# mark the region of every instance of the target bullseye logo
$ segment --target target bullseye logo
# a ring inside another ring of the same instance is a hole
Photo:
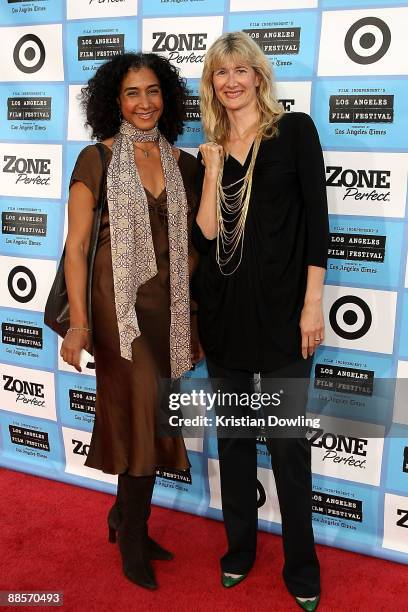
[[[376,17],[365,17],[355,22],[349,29],[346,34],[344,42],[344,48],[349,58],[354,62],[363,65],[371,64],[380,60],[387,52],[391,43],[391,32],[387,24],[382,20]]]
[[[349,340],[355,340],[361,338],[367,333],[371,326],[372,322],[372,313],[367,303],[362,299],[353,295],[346,295],[336,300],[331,307],[329,315],[329,320],[332,328],[336,334],[342,338]]]
[[[13,57],[16,67],[22,72],[30,74],[39,71],[45,62],[46,54],[44,45],[40,38],[34,34],[30,33],[21,37],[15,46],[13,53]]]
[[[260,508],[266,503],[266,495],[265,490],[262,484],[258,479],[257,481],[257,507]]]
[[[26,303],[33,299],[37,289],[37,283],[33,272],[25,266],[15,266],[10,272],[8,278],[8,288],[11,295],[15,300],[21,303]]]

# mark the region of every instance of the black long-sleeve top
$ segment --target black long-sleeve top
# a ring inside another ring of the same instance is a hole
[[[304,113],[289,113],[280,118],[278,136],[261,142],[254,169],[252,188],[244,236],[242,260],[237,270],[230,277],[221,274],[216,258],[216,240],[207,240],[196,222],[193,226],[193,242],[200,255],[200,262],[194,281],[194,290],[198,305],[198,324],[202,344],[207,355],[216,363],[225,367],[255,371],[273,371],[301,358],[301,337],[299,323],[305,295],[308,265],[326,268],[328,247],[328,221],[324,165],[318,134],[311,118]],[[241,178],[245,173],[251,158],[252,148],[243,166],[231,154],[224,162],[223,185],[227,186]],[[201,189],[204,174],[203,167],[198,180]]]

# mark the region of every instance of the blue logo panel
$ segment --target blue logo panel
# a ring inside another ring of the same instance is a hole
[[[400,341],[399,350],[399,354],[401,358],[408,359],[408,291],[405,291],[403,297],[403,302],[401,318]]]
[[[198,0],[185,0],[176,2],[169,0],[142,0],[142,12],[144,16],[155,16],[160,17],[164,16],[193,15],[215,15],[223,12],[225,0]]]
[[[328,348],[322,347],[316,353],[312,370],[307,409],[308,413],[317,413],[350,420],[359,421],[387,426],[392,420],[393,401],[395,388],[392,376],[392,358]]]
[[[184,127],[184,133],[177,139],[177,145],[183,147],[196,147],[205,141],[205,137],[203,131],[201,123],[201,116],[199,102],[199,81],[194,79],[195,80],[188,80],[188,86],[189,94],[186,107],[186,114],[187,118]]]
[[[338,483],[313,476],[313,529],[319,541],[329,545],[339,546],[346,541],[351,545],[357,543],[370,547],[377,545],[377,531],[379,496],[377,489],[354,484],[343,481]]]
[[[103,62],[111,58],[122,54],[126,51],[137,51],[139,47],[137,37],[138,23],[136,18],[128,18],[120,20],[76,22],[71,21],[66,24],[67,37],[68,77],[71,82],[86,82]]]
[[[59,429],[56,423],[0,411],[0,431],[2,443],[2,464],[17,467],[23,470],[23,465],[32,465],[32,469],[40,470],[44,473],[51,471],[62,471],[64,463],[62,446],[60,440]]]
[[[400,267],[399,263],[401,254],[404,225],[402,222],[390,222],[376,219],[370,220],[354,217],[351,222],[349,217],[330,216],[330,236],[329,257],[325,282],[345,285],[354,284],[361,286],[383,287],[391,289],[396,287],[399,281]]]
[[[65,426],[85,430],[91,432],[93,428],[95,409],[96,382],[94,377],[85,377],[67,373],[59,373],[58,378],[57,399],[61,423]]]
[[[204,463],[202,460],[202,455],[191,452],[188,454],[191,465],[191,480],[184,474],[178,474],[170,471],[170,470],[162,472],[163,476],[157,475],[153,498],[153,504],[160,500],[160,505],[177,509],[190,509],[199,514],[202,505],[205,509],[208,505],[206,498],[206,486],[207,482],[206,473],[204,473]]]
[[[319,79],[313,87],[312,112],[320,138],[323,147],[357,151],[372,150],[408,150],[407,140],[405,135],[408,131],[408,81],[395,79],[362,81],[355,79],[334,80]]]
[[[2,111],[2,116],[8,120],[0,122],[0,138],[5,140],[26,141],[62,141],[64,134],[64,121],[60,120],[65,114],[65,89],[63,85],[56,85],[40,84],[33,86],[17,84],[13,85],[0,85],[0,107]]]
[[[63,0],[3,0],[0,7],[0,23],[3,25],[28,24],[45,22],[60,21],[63,17],[64,4]]]
[[[41,201],[13,200],[0,200],[0,209],[2,228],[0,238],[0,253],[29,257],[57,258],[59,251],[59,234],[63,218],[63,205],[58,202]]]
[[[42,314],[28,311],[16,311],[0,307],[1,338],[0,349],[0,361],[16,364],[20,366],[53,369],[56,361],[56,336],[49,328],[44,325]]]
[[[315,57],[318,20],[318,13],[314,11],[302,12],[292,12],[237,14],[230,14],[228,24],[228,31],[243,30],[247,32],[260,47],[270,60],[276,77],[279,80],[294,78],[310,78],[313,72]]]

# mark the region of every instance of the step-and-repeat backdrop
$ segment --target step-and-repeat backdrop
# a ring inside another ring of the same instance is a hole
[[[408,408],[404,394],[376,393],[380,380],[408,377],[408,293],[406,196],[408,152],[408,54],[406,34],[408,3],[395,0],[2,0],[0,7],[0,179],[1,183],[0,292],[0,463],[7,467],[113,493],[117,477],[84,467],[94,418],[95,394],[94,364],[91,357],[81,375],[59,359],[60,340],[42,324],[45,301],[55,273],[66,230],[67,185],[77,154],[91,139],[83,124],[76,95],[103,60],[128,50],[152,51],[165,55],[177,65],[189,84],[188,120],[178,145],[193,152],[203,140],[198,101],[199,80],[207,48],[223,31],[244,30],[256,41],[270,60],[276,76],[278,96],[286,110],[310,113],[317,126],[325,156],[331,237],[325,295],[326,339],[316,356],[312,385],[318,402],[325,405],[330,421],[313,434],[314,529],[317,541],[408,563]],[[154,498],[155,503],[220,519],[219,473],[215,440],[207,431],[202,439],[187,440],[193,478],[167,472],[158,475]],[[280,519],[275,486],[265,445],[259,443],[259,528],[279,533]],[[359,417],[368,422],[358,435],[348,426]],[[335,379],[337,385],[327,394],[328,378]],[[194,376],[206,376],[203,365]]]

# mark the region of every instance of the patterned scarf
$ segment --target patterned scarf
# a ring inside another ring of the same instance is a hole
[[[190,316],[188,260],[187,200],[181,174],[171,146],[156,127],[148,132],[136,128],[127,121],[123,121],[112,147],[112,156],[107,175],[107,189],[110,224],[112,263],[116,312],[118,325],[121,357],[132,360],[131,345],[134,339],[141,335],[135,310],[138,288],[158,273],[152,237],[147,198],[135,163],[133,142],[158,141],[167,197],[168,233],[169,244],[171,321],[170,326],[170,354],[172,378],[178,378],[191,367],[190,341]]]

